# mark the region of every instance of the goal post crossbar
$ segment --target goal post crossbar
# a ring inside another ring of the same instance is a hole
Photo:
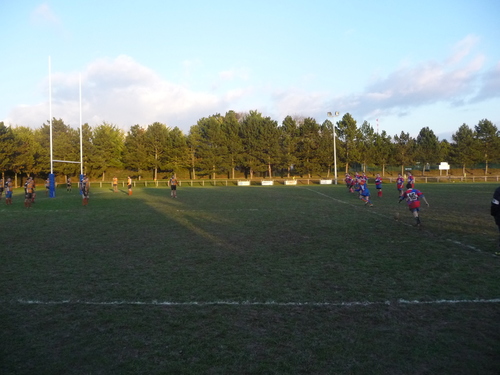
[[[74,161],[58,160],[51,160],[54,162],[69,163],[78,164],[82,163],[79,161]]]

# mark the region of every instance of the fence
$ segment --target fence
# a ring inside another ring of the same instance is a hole
[[[314,179],[306,179],[300,178],[298,179],[280,179],[266,180],[256,179],[252,180],[236,179],[222,179],[206,180],[202,179],[196,180],[179,180],[179,186],[198,186],[202,187],[209,186],[239,186],[238,182],[244,181],[248,181],[250,185],[254,186],[261,185],[272,185],[268,182],[272,181],[274,185],[323,185],[332,179],[322,179],[318,178]],[[417,183],[448,183],[459,182],[463,183],[486,182],[500,182],[500,176],[432,176],[426,177],[415,177]],[[156,188],[165,187],[169,187],[169,181],[159,181],[135,180],[132,187],[152,187]],[[112,182],[101,181],[97,182],[91,182],[91,185],[95,186],[112,188]],[[396,183],[397,177],[387,177],[383,178],[383,183]],[[119,185],[126,187],[126,182],[120,182]],[[339,179],[337,184],[344,184],[343,180]],[[374,178],[370,178],[369,183],[374,181]]]

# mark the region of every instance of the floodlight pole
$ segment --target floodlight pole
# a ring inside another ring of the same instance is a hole
[[[83,145],[82,124],[82,100],[81,79],[81,73],[79,76],[79,101],[80,121],[80,166],[81,166],[80,170],[80,174],[83,175]]]
[[[333,122],[332,124],[333,137],[334,149],[334,172],[335,184],[338,184],[337,169],[337,164],[336,145],[336,132],[335,125]],[[332,118],[340,116],[338,111],[333,114],[331,113],[333,112],[327,112],[327,116]]]

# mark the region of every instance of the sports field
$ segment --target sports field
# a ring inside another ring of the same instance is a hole
[[[67,194],[64,188],[58,189],[56,198],[46,198],[42,191],[31,209],[24,208],[21,190],[15,190],[13,206],[0,201],[0,374],[444,374],[498,374],[500,369],[500,257],[495,255],[499,232],[488,212],[495,184],[417,184],[431,205],[421,211],[422,228],[413,227],[414,221],[404,203],[398,204],[396,187],[386,185],[382,199],[377,197],[372,183],[373,207],[367,207],[342,185],[257,186],[243,187],[180,187],[177,199],[171,199],[167,188],[138,188],[128,197],[125,188],[114,194],[110,188],[92,188],[89,206],[83,207],[77,190]],[[393,219],[399,211],[400,221]]]

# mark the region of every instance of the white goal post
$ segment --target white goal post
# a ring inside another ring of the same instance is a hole
[[[76,161],[56,160],[53,157],[53,137],[52,114],[52,95],[51,72],[51,60],[50,55],[48,59],[49,71],[49,135],[50,139],[49,143],[50,151],[50,163],[49,186],[49,197],[55,198],[55,176],[53,170],[53,166],[54,162],[80,164],[80,176],[79,181],[81,182],[83,179],[83,148],[82,123],[82,105],[81,82],[81,73],[79,79],[79,111],[80,115],[79,119],[80,141],[80,161]]]

